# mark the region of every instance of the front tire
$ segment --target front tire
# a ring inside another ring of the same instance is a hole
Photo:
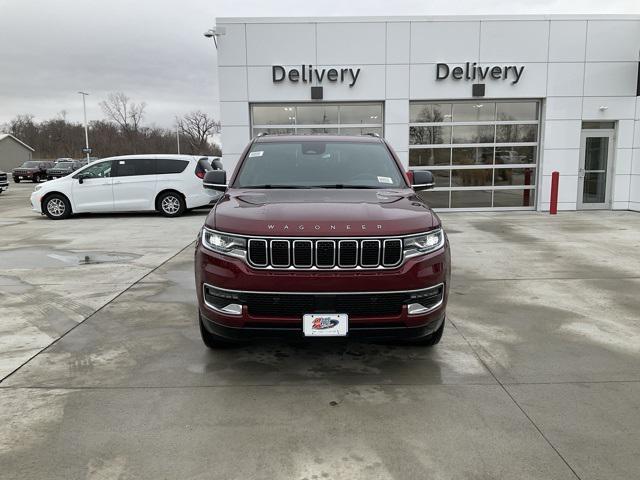
[[[157,210],[165,217],[177,217],[182,215],[186,209],[186,203],[183,197],[179,193],[172,191],[161,194],[157,199]]]
[[[21,180],[18,178],[14,178],[14,183],[20,183]]]
[[[35,183],[39,183],[40,181],[40,176],[37,174],[35,174],[32,178],[32,182]]]
[[[204,325],[204,321],[201,315],[199,315],[199,323],[202,340],[206,347],[213,350],[226,349],[237,347],[241,345],[240,343],[231,341],[225,338],[218,335],[212,333],[208,331]]]
[[[59,220],[68,218],[71,214],[71,206],[69,200],[64,195],[58,194],[51,194],[44,199],[42,203],[42,210],[47,216],[49,218],[53,220]]]

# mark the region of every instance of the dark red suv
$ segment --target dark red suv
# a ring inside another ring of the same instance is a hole
[[[195,256],[195,271],[202,339],[209,348],[220,348],[252,338],[273,337],[341,337],[377,339],[402,339],[412,344],[431,345],[438,343],[443,333],[450,276],[450,257],[448,239],[437,216],[415,192],[433,187],[433,177],[429,171],[415,171],[406,175],[396,155],[384,140],[376,136],[349,137],[339,136],[260,136],[250,142],[228,184],[224,170],[207,172],[204,185],[225,192],[209,214],[198,239]]]

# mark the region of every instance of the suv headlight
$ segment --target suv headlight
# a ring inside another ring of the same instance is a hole
[[[404,252],[405,258],[428,253],[439,249],[443,247],[445,242],[445,235],[443,229],[438,229],[431,232],[419,235],[408,237],[403,240]]]
[[[205,247],[213,251],[241,258],[246,258],[246,238],[238,237],[213,231],[204,228],[202,232],[202,242]]]

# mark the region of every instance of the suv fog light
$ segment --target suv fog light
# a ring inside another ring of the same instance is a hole
[[[235,315],[241,315],[242,311],[242,305],[233,303],[227,305],[223,308],[220,309],[220,311],[228,314]]]
[[[425,313],[431,310],[434,307],[426,307],[419,303],[412,303],[408,305],[408,314],[412,315],[421,314]]]

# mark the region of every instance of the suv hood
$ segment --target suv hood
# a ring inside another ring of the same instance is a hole
[[[440,225],[439,220],[426,204],[409,189],[386,190],[366,189],[276,189],[270,190],[234,189],[227,191],[210,213],[205,224],[210,228],[226,232],[262,236],[378,236],[399,235],[427,231]]]

